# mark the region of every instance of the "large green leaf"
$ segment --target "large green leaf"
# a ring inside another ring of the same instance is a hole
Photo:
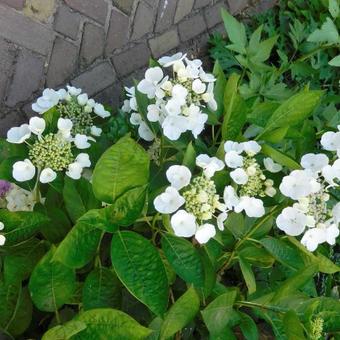
[[[21,283],[17,284],[8,284],[0,280],[0,328],[3,329],[14,336],[22,334],[28,327],[31,321],[32,315],[32,304],[28,293],[27,288],[22,288]]]
[[[203,266],[202,261],[198,252],[194,246],[188,241],[170,234],[164,234],[162,238],[162,248],[166,257],[178,276],[180,276],[185,282],[190,283],[197,287],[204,287],[204,270]]]
[[[43,335],[42,340],[68,340],[78,333],[84,330],[87,326],[84,322],[72,320],[63,325],[59,325],[50,329]]]
[[[90,209],[100,208],[101,202],[95,198],[93,193],[92,186],[88,181],[83,178],[77,181],[73,180],[66,176],[63,191],[63,196],[66,208],[69,215],[74,223],[83,215]]]
[[[102,230],[97,228],[93,225],[82,221],[79,221],[71,230],[64,239],[59,245],[54,255],[54,259],[61,262],[65,265],[71,268],[80,268],[87,264],[94,256],[97,250],[102,234]]]
[[[310,116],[320,101],[323,91],[315,91],[303,90],[290,98],[280,105],[269,118],[264,129],[260,135],[258,135],[256,139],[261,139],[262,135],[279,128],[296,125],[301,122],[302,122],[309,116]]]
[[[254,274],[251,268],[251,265],[244,259],[240,256],[239,257],[239,262],[243,277],[247,286],[249,294],[251,294],[255,292],[256,290],[256,282]]]
[[[187,324],[191,322],[199,311],[200,301],[199,297],[193,287],[192,287],[180,297],[170,309],[166,315],[163,323],[161,328],[161,332],[160,339],[167,339],[171,337],[186,326]]]
[[[37,265],[32,273],[29,283],[29,288],[32,300],[37,308],[42,311],[53,312],[57,310],[71,298],[76,288],[76,283],[75,272],[61,263],[52,260],[55,249],[52,248],[41,260]]]
[[[72,340],[108,340],[106,339],[114,340],[145,339],[151,332],[151,330],[142,326],[136,321],[128,315],[120,311],[112,309],[93,309],[80,314],[75,320],[86,324],[86,328],[72,337]]]
[[[301,169],[301,168],[300,164],[282,152],[277,150],[270,146],[266,144],[262,145],[262,152],[266,155],[270,157],[276,162],[291,169]]]
[[[247,108],[245,102],[238,92],[238,84],[240,77],[240,75],[233,73],[229,78],[225,88],[224,99],[224,117],[222,127],[222,138],[225,140],[235,140],[240,133],[242,128],[246,121],[247,113]]]
[[[322,25],[320,29],[316,29],[315,31],[311,33],[307,39],[307,41],[311,42],[320,43],[324,43],[335,44],[339,43],[339,35],[337,27],[331,19],[327,17],[325,22]]]
[[[239,312],[239,315],[241,319],[239,326],[246,340],[258,340],[259,338],[258,330],[255,321],[247,314]]]
[[[126,287],[136,298],[149,307],[151,311],[158,315],[162,315],[166,310],[168,302],[168,281],[165,269],[163,263],[159,254],[155,247],[147,240],[134,232],[125,231],[119,232],[113,235],[111,249],[111,260],[114,268],[120,280]]]
[[[13,284],[14,283],[21,283],[21,281],[27,279],[35,266],[44,255],[47,247],[44,241],[36,239],[31,239],[20,246],[14,247],[8,250],[8,252],[4,258],[4,270],[3,268],[5,282]]]
[[[104,267],[100,267],[93,270],[87,277],[84,284],[83,289],[83,296],[82,301],[84,310],[109,307],[114,308],[119,308],[121,303],[121,292],[120,288],[121,286],[115,274],[110,270]]]
[[[28,239],[36,234],[39,230],[41,226],[49,221],[48,217],[42,214],[35,212],[11,212],[4,209],[0,209],[0,221],[2,221],[5,227],[2,233],[6,238],[6,246],[16,244]]]
[[[98,162],[94,170],[93,177],[93,188],[95,196],[100,200],[109,203],[113,203],[116,199],[127,191],[136,187],[143,186],[148,183],[149,173],[149,157],[142,147],[128,136],[126,136],[121,139],[104,153]]]
[[[231,319],[232,315],[233,306],[237,296],[237,290],[232,289],[227,292],[219,296],[214,300],[201,312],[205,323],[211,335],[221,333],[228,325]]]
[[[217,61],[216,61],[214,66],[213,73],[216,79],[215,85],[214,88],[214,96],[217,103],[217,109],[214,113],[219,117],[222,115],[224,106],[224,95],[226,83],[226,77],[222,68],[219,62]]]

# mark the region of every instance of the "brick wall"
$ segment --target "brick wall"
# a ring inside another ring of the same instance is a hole
[[[0,0],[0,135],[4,135],[9,127],[26,121],[32,114],[30,104],[41,92],[46,87],[56,88],[68,84],[82,87],[90,96],[109,104],[117,104],[122,92],[122,86],[131,84],[134,77],[140,77],[151,56],[157,58],[164,54],[178,50],[187,51],[189,55],[204,56],[209,34],[222,29],[220,14],[220,7],[225,6],[233,13],[239,12],[249,5],[252,0]],[[273,0],[262,0],[259,7],[266,7]]]

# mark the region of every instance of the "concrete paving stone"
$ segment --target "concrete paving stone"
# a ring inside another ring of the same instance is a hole
[[[108,9],[108,3],[104,0],[65,0],[66,4],[70,6],[70,7],[91,18],[104,25],[106,20]]]
[[[211,7],[207,7],[204,12],[205,17],[207,25],[207,26],[209,29],[213,27],[222,22],[221,10],[222,8],[227,9],[227,8],[224,2],[220,2]]]
[[[0,38],[0,103],[2,102],[6,94],[6,92],[7,86],[12,75],[13,67],[12,68],[15,58],[16,51],[15,47],[6,41],[4,39]]]
[[[121,10],[127,14],[131,14],[133,7],[134,1],[136,0],[113,0],[113,5],[117,7]]]
[[[70,77],[75,70],[78,54],[78,47],[71,43],[59,37],[57,37],[54,45],[50,62],[47,75],[47,83],[48,87],[55,87],[59,85],[67,85],[63,83],[65,83]]]
[[[91,23],[85,23],[84,30],[80,54],[81,58],[81,62],[86,65],[90,64],[96,59],[103,55],[104,45],[105,41],[104,36],[105,33],[102,27],[95,25]]]
[[[149,49],[146,43],[141,43],[136,45],[128,50],[118,55],[113,56],[112,58],[115,69],[119,76],[125,76],[131,73],[135,70],[143,67],[148,64],[151,54]]]
[[[175,28],[162,34],[156,37],[149,40],[149,44],[153,55],[156,58],[158,58],[162,56],[162,55],[175,48],[179,45],[179,39],[178,35],[177,28]]]
[[[106,61],[84,72],[71,81],[71,84],[77,87],[79,87],[90,96],[98,93],[111,85],[115,82],[116,78],[114,71],[110,63]]]
[[[44,72],[44,68],[45,58],[40,55],[28,50],[23,48],[19,53],[15,66],[14,75],[9,88],[6,103],[10,107],[12,107],[19,103],[24,101],[30,98],[33,93],[38,90],[43,77]]]
[[[129,17],[116,8],[113,8],[111,15],[108,32],[105,53],[107,55],[111,54],[114,50],[122,48],[128,41],[129,23]]]
[[[193,7],[194,3],[195,0],[178,0],[177,8],[176,11],[175,16],[174,23],[178,23],[180,21],[191,12]]]
[[[153,8],[141,1],[138,5],[133,23],[133,31],[131,39],[133,40],[137,40],[143,37],[144,35],[153,31],[154,13]]]
[[[2,3],[14,8],[18,10],[22,10],[25,4],[25,0],[0,0],[0,3]]]
[[[14,11],[6,6],[0,5],[0,36],[17,44],[44,55],[48,54],[53,44],[55,33],[47,27],[30,19],[19,12]]]
[[[190,18],[178,24],[179,29],[179,33],[180,37],[183,42],[193,38],[206,30],[206,25],[202,14],[201,15],[200,13]]]
[[[74,40],[76,40],[78,36],[79,28],[80,24],[81,16],[79,13],[72,11],[69,7],[61,5],[58,9],[55,19],[54,23],[54,27],[56,31],[64,35],[69,37]]]
[[[160,2],[158,8],[158,14],[156,24],[156,29],[155,27],[156,32],[163,32],[173,24],[177,5],[177,0],[160,0]]]

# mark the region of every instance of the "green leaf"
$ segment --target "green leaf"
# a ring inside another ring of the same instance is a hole
[[[333,18],[336,19],[339,15],[340,11],[339,2],[338,0],[329,0],[329,11]]]
[[[300,164],[282,152],[275,149],[267,144],[263,144],[262,147],[262,152],[266,155],[273,159],[276,162],[293,170],[300,169],[302,169],[301,168]]]
[[[98,208],[102,205],[94,196],[92,186],[88,181],[83,178],[77,181],[73,180],[66,176],[65,179],[63,191],[63,196],[65,204],[66,209],[74,224],[82,215],[84,215],[88,210]]]
[[[4,270],[3,268],[5,282],[13,284],[14,283],[21,283],[21,281],[28,279],[30,274],[35,266],[43,256],[46,251],[46,246],[45,242],[37,239],[32,239],[25,243],[19,247],[15,247],[7,252],[9,253],[4,257]]]
[[[267,268],[272,267],[275,261],[274,257],[270,255],[270,253],[265,249],[264,248],[248,244],[248,245],[239,250],[238,253],[240,255],[249,263],[255,266],[263,268]]]
[[[250,57],[250,60],[254,63],[260,63],[266,61],[270,56],[272,50],[277,41],[278,37],[279,36],[274,36],[260,43],[256,52],[253,56]]]
[[[204,287],[204,270],[202,262],[199,254],[196,248],[187,240],[183,238],[180,238],[170,234],[163,234],[162,241],[162,248],[166,257],[178,276],[180,276],[184,281],[197,287]]]
[[[200,300],[198,295],[193,287],[191,287],[178,299],[170,309],[166,315],[163,323],[161,329],[160,339],[167,339],[171,337],[175,334],[182,329],[194,319],[199,310],[200,304]]]
[[[329,61],[329,65],[337,67],[340,67],[340,55],[339,55],[335,57]]]
[[[224,95],[226,83],[226,77],[222,68],[218,60],[215,63],[213,71],[214,77],[215,75],[216,80],[214,88],[214,96],[217,103],[217,110],[213,113],[215,113],[217,117],[219,117],[223,114],[224,100]]]
[[[284,265],[292,269],[296,270],[301,269],[304,265],[303,260],[299,252],[294,248],[288,244],[279,239],[268,236],[260,241],[267,251],[272,254],[274,258]]]
[[[82,301],[84,310],[109,307],[114,308],[119,308],[121,304],[121,295],[120,284],[115,274],[110,270],[104,267],[100,267],[93,270],[87,277],[84,283],[83,290],[83,296]]]
[[[85,323],[81,321],[76,321],[72,320],[62,325],[59,325],[50,329],[43,335],[42,340],[68,340],[72,338],[72,336],[73,336],[82,331],[87,327]]]
[[[311,33],[307,39],[307,41],[317,43],[322,43],[337,44],[339,41],[339,36],[337,28],[333,21],[329,18],[327,17],[325,22],[322,24],[321,29],[317,29],[313,32]]]
[[[136,298],[149,307],[151,311],[158,315],[162,315],[166,310],[168,302],[168,282],[166,272],[160,256],[158,252],[150,242],[141,236],[133,232],[123,231],[125,232],[119,232],[113,235],[111,247],[111,260],[116,273],[121,281],[125,286]]]
[[[182,164],[192,170],[194,170],[196,163],[196,152],[194,147],[193,146],[192,142],[191,141],[188,145],[184,154],[183,160]]]
[[[101,340],[108,339],[112,340],[133,339],[139,340],[144,339],[152,332],[151,330],[142,326],[136,321],[128,315],[120,311],[112,309],[93,309],[80,314],[74,320],[85,323],[87,327],[82,331],[73,336],[71,340]]]
[[[235,140],[240,133],[242,128],[246,121],[247,113],[247,108],[245,102],[242,98],[238,93],[238,84],[240,77],[240,75],[233,73],[229,78],[227,84],[225,88],[224,99],[224,117],[222,127],[222,138],[225,140]]]
[[[64,239],[59,245],[54,255],[54,260],[56,260],[71,268],[80,268],[86,265],[94,256],[96,252],[102,235],[102,231],[94,226],[84,222],[84,220],[78,222],[71,230]]]
[[[136,187],[143,186],[148,183],[149,173],[149,157],[143,148],[128,136],[125,136],[105,152],[99,160],[94,170],[92,183],[95,196],[100,200],[109,203],[113,203],[116,199],[127,191]]]
[[[26,158],[27,156],[27,149],[26,145],[22,144],[13,144],[8,142],[4,139],[0,137],[0,160],[4,160],[11,157],[18,157],[22,159]]]
[[[286,312],[283,318],[283,324],[286,334],[288,340],[292,340],[301,339],[301,340],[306,339],[305,335],[304,334],[304,329],[295,311],[291,310],[287,312]]]
[[[22,334],[29,326],[31,322],[32,316],[32,303],[30,298],[28,292],[27,288],[22,288],[21,284],[7,284],[0,280],[0,329],[4,329],[14,336]]]
[[[55,250],[53,247],[41,260],[37,265],[32,273],[29,283],[29,288],[32,300],[37,308],[42,311],[49,312],[53,312],[57,310],[67,302],[72,296],[76,288],[76,283],[75,272],[61,263],[52,260]]]
[[[280,105],[269,118],[265,127],[261,134],[257,136],[257,140],[261,139],[262,135],[264,135],[278,128],[296,125],[304,120],[311,115],[313,111],[319,103],[322,95],[324,91],[315,91],[303,90],[290,98]]]
[[[240,328],[246,340],[258,340],[259,338],[258,330],[255,322],[250,316],[244,313],[239,312],[240,318],[241,316],[241,321],[239,325]]]
[[[6,246],[7,246],[19,243],[28,239],[35,235],[40,229],[41,226],[49,221],[48,217],[40,213],[34,212],[11,212],[4,209],[0,209],[0,221],[2,221],[5,227],[2,233],[6,238]]]
[[[234,236],[236,238],[240,238],[245,235],[248,230],[248,229],[245,224],[244,216],[241,214],[236,213],[232,212],[233,213],[229,214],[228,218],[225,223],[225,228],[231,232]]]
[[[227,327],[231,318],[234,303],[236,299],[237,295],[237,290],[233,289],[219,296],[214,300],[201,312],[205,323],[211,335],[222,333],[223,329]]]
[[[248,289],[248,293],[251,294],[255,292],[256,290],[256,282],[255,277],[250,265],[246,260],[239,256],[239,262],[243,277],[246,283]]]
[[[310,265],[304,269],[299,271],[291,277],[286,280],[276,291],[271,301],[272,303],[276,303],[280,301],[281,299],[285,298],[291,294],[296,292],[297,290],[301,288],[311,280],[317,271],[318,270],[317,266],[313,265]]]
[[[247,43],[247,38],[244,24],[239,22],[231,15],[224,9],[223,8],[221,12],[223,20],[230,41],[234,43],[232,44],[238,45],[243,48],[245,53],[245,47]]]

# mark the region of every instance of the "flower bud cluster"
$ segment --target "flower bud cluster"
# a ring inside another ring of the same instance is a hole
[[[148,97],[149,101],[146,117],[142,116],[139,112],[136,96],[136,90],[134,87],[126,89],[128,99],[123,104],[122,111],[131,114],[130,119],[131,124],[138,126],[138,132],[141,138],[147,141],[152,141],[157,136],[151,123],[158,123],[160,126],[164,135],[171,140],[178,140],[183,132],[190,131],[196,139],[203,130],[209,115],[201,111],[208,108],[214,112],[217,108],[217,104],[214,98],[213,92],[215,79],[213,75],[205,73],[203,69],[201,60],[189,60],[183,53],[178,53],[170,57],[164,57],[158,60],[159,66],[149,68],[145,73],[145,77],[137,86],[137,90]],[[172,67],[172,78],[165,74],[165,68]]]
[[[147,150],[147,152],[151,160],[155,162],[156,165],[160,165],[161,149],[161,140],[158,138],[156,138],[152,144]]]

